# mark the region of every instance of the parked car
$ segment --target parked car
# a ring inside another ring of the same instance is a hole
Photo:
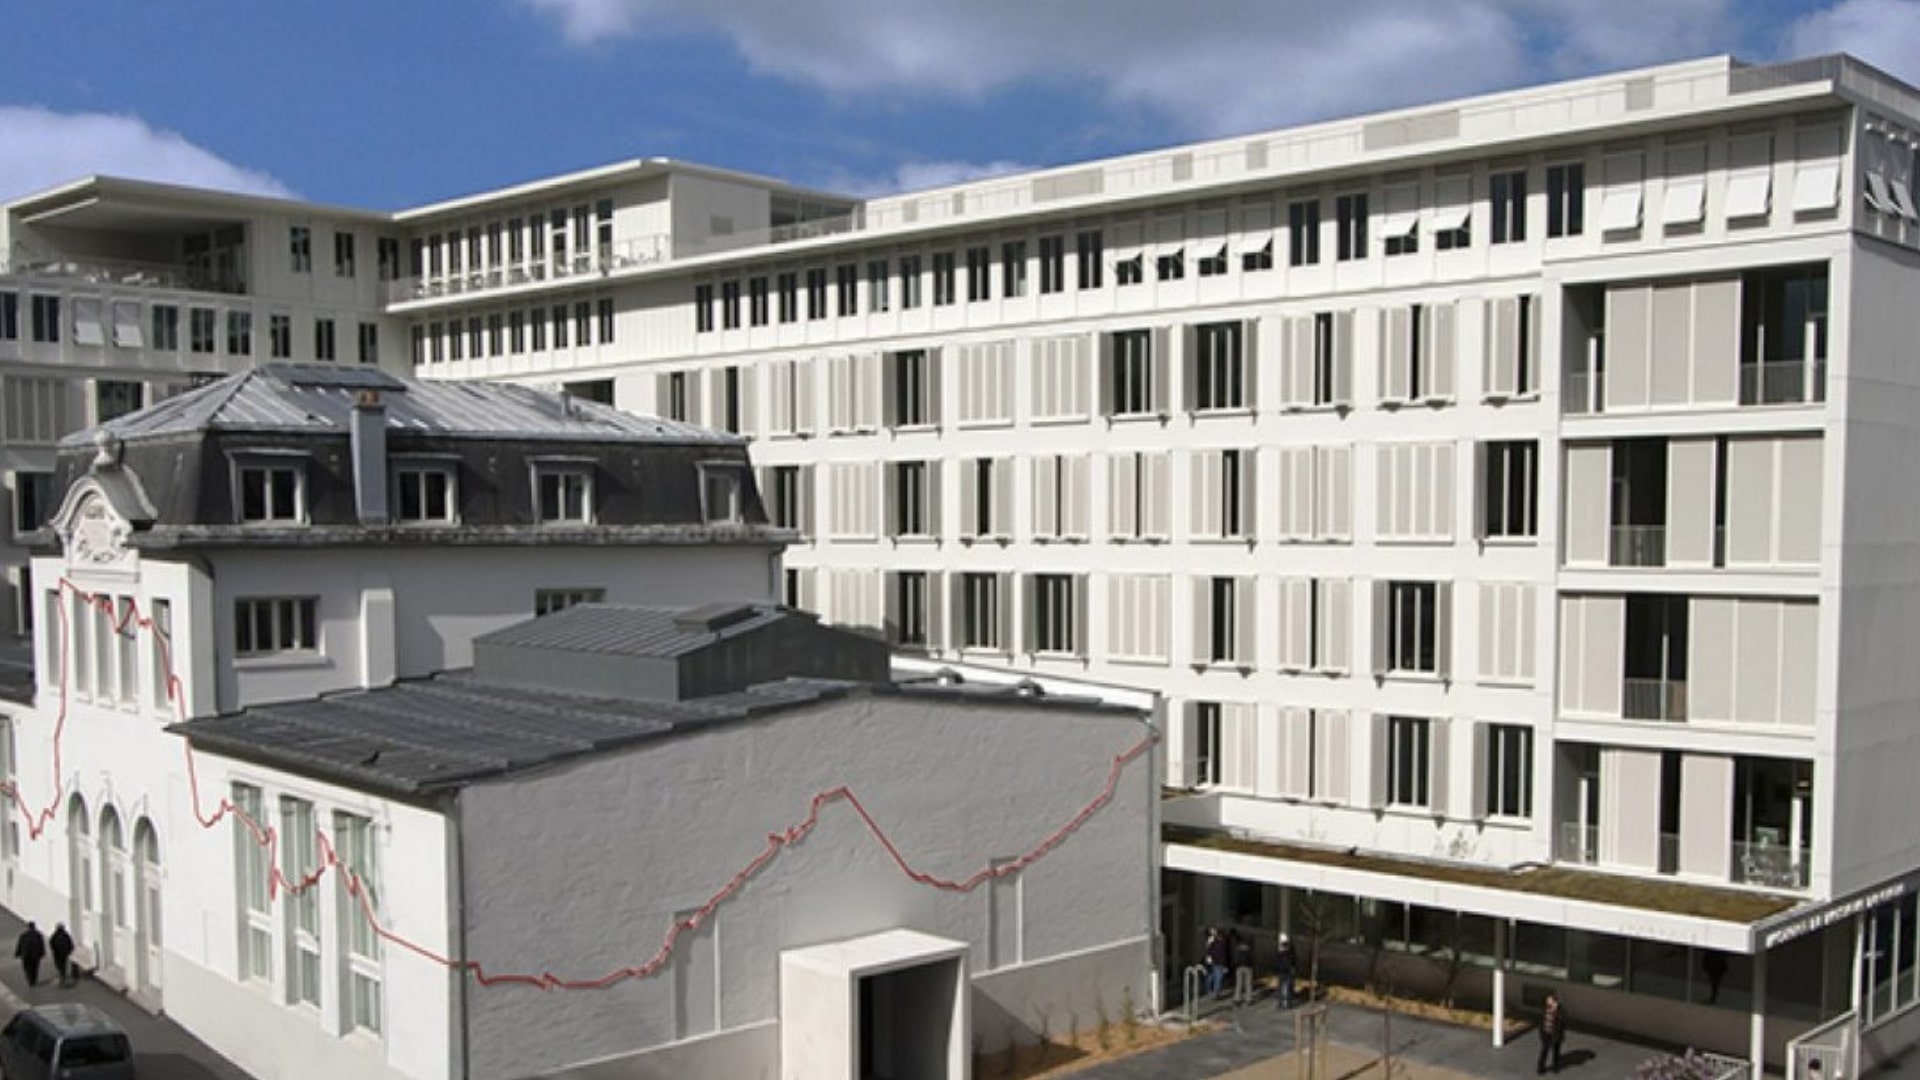
[[[89,1005],[74,1002],[35,1006],[17,1012],[0,1032],[0,1077],[4,1080],[135,1080],[134,1052],[127,1034],[108,1015]]]

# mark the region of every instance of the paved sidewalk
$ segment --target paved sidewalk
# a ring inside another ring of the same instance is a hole
[[[82,980],[77,986],[62,988],[51,975],[51,961],[43,965],[41,985],[29,989],[19,963],[11,958],[12,946],[25,923],[6,910],[0,908],[0,942],[8,946],[0,952],[0,1005],[7,1016],[24,1006],[70,1001],[84,1002],[105,1011],[127,1030],[136,1053],[137,1070],[142,1080],[251,1080],[248,1075],[166,1018],[153,1015],[105,985],[92,980]],[[42,931],[51,932],[51,926],[42,926]]]
[[[1221,1024],[1221,1029],[1129,1058],[1104,1063],[1073,1073],[1074,1080],[1293,1080],[1293,1013],[1280,1011],[1270,998],[1243,1007],[1219,1006],[1205,1015]],[[1512,1037],[1504,1048],[1493,1048],[1488,1031],[1395,1014],[1391,1020],[1395,1080],[1447,1080],[1461,1076],[1518,1080],[1534,1078],[1538,1042],[1531,1030]],[[1636,1065],[1660,1052],[1660,1048],[1582,1033],[1575,1029],[1564,1044],[1562,1076],[1575,1080],[1617,1080],[1631,1076]],[[1336,1050],[1329,1063],[1347,1067],[1326,1073],[1333,1080],[1378,1059],[1386,1032],[1380,1011],[1348,1004],[1329,1005],[1328,1035]]]

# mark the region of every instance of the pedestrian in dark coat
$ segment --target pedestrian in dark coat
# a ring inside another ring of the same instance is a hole
[[[57,978],[62,986],[70,985],[72,981],[70,959],[74,950],[74,941],[62,922],[57,924],[54,931],[47,940]]]
[[[1560,1070],[1561,1048],[1564,1037],[1566,1022],[1566,1013],[1556,993],[1549,992],[1546,997],[1539,1024],[1541,1046],[1536,1073],[1544,1074],[1550,1068],[1555,1074]]]
[[[46,953],[46,938],[33,922],[29,922],[26,928],[16,941],[15,956],[21,960],[29,986],[37,986],[41,962]]]
[[[1280,1009],[1287,1009],[1293,1007],[1294,999],[1297,961],[1295,951],[1287,934],[1280,934],[1277,943],[1275,965]]]

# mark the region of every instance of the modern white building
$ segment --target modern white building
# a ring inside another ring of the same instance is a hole
[[[1908,461],[1920,447],[1914,364],[1920,92],[1853,59],[1830,56],[1767,67],[1714,58],[858,202],[671,161],[632,162],[391,214],[407,263],[368,316],[391,320],[421,376],[563,385],[578,396],[750,435],[770,519],[800,532],[779,584],[785,600],[931,655],[1149,686],[1170,700],[1168,819],[1166,921],[1175,972],[1208,921],[1293,931],[1321,943],[1329,969],[1519,1004],[1558,984],[1579,1016],[1777,1061],[1783,1041],[1808,1025],[1851,1011],[1874,1053],[1920,1034],[1913,734],[1920,687],[1900,646],[1920,625]],[[248,233],[260,250],[299,249],[292,219]]]
[[[318,1077],[966,1077],[975,1052],[1033,1038],[1051,1015],[1112,1016],[1153,1001],[1160,776],[1151,694],[1100,703],[1047,684],[941,675],[895,684],[887,644],[770,603],[782,536],[761,514],[742,439],[520,387],[414,382],[354,367],[276,363],[218,381],[66,441],[54,468],[61,498],[36,559],[35,687],[6,667],[6,781],[21,803],[4,850],[6,904],[32,918],[69,923],[90,965],[257,1076]]]

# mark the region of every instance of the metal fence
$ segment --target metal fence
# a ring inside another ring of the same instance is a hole
[[[1853,1080],[1858,1075],[1860,1032],[1858,1014],[1848,1011],[1806,1032],[1788,1043],[1786,1080]]]

